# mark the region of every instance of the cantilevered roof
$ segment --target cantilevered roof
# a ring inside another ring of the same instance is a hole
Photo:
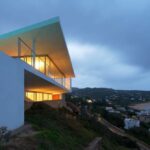
[[[8,33],[1,35],[0,36],[0,50],[11,56],[18,56],[18,47],[17,42],[19,37],[20,38],[31,47],[32,47],[32,40],[35,39],[35,44],[36,54],[38,55],[47,54],[55,63],[65,75],[67,77],[74,77],[74,73],[72,65],[70,58],[65,41],[61,27],[58,16],[54,18],[50,19],[33,25],[25,27],[21,29]]]

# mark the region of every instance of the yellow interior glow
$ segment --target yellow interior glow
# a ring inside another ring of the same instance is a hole
[[[54,80],[68,89],[72,88],[71,87],[71,82],[70,78],[65,78],[65,77],[58,69],[50,59],[46,56],[36,56],[35,59],[35,67],[33,61],[33,57],[29,56],[23,56],[25,57],[21,57],[21,60],[25,61],[28,64],[34,67],[36,68],[34,69],[36,69],[47,76],[54,79]]]
[[[33,92],[25,92],[25,94],[28,99],[28,100],[35,101],[43,101],[52,100],[52,94],[45,93]]]
[[[54,96],[53,98],[54,95],[47,93],[32,92],[31,92],[25,92],[25,95],[28,100],[35,101],[35,102],[38,101],[36,102],[41,101],[55,100],[54,98],[53,100]],[[58,100],[62,98],[60,94],[59,96],[59,99],[56,99]]]
[[[35,68],[39,70],[43,70],[44,68],[44,62],[40,61],[36,61],[35,64]]]

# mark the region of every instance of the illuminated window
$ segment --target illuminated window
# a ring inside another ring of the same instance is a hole
[[[53,78],[54,80],[68,89],[70,89],[70,78],[65,78],[65,76],[59,69],[53,61],[46,55],[41,55],[43,56],[36,56],[35,59],[35,66],[32,65],[34,65],[33,62],[33,57],[31,56],[22,56],[21,59],[22,60],[26,62],[28,64],[34,67],[36,68],[34,69],[36,69],[44,74],[49,77]]]
[[[44,57],[36,57],[35,62],[35,68],[41,72],[44,73],[46,72],[44,71],[45,69],[45,62],[43,58]]]
[[[68,89],[72,88],[71,87],[71,79],[69,78],[65,78],[64,81],[64,86]]]
[[[39,101],[43,100],[42,95],[42,93],[37,93],[37,101]]]
[[[33,65],[32,61],[32,57],[26,57],[26,63],[30,64],[28,65]]]
[[[28,99],[28,100],[35,101],[43,101],[52,100],[52,95],[48,93],[44,93],[34,92],[26,92],[25,94]]]
[[[52,95],[50,94],[48,94],[48,99],[51,100],[52,100]]]
[[[26,97],[30,100],[35,100],[35,96],[34,93],[30,92],[26,92]]]
[[[52,95],[52,100],[60,100],[62,98],[61,94],[56,94]]]
[[[43,94],[43,100],[48,100],[48,94]]]

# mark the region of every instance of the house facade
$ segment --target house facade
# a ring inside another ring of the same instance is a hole
[[[60,22],[58,17],[56,17],[18,30],[8,33],[0,35],[0,95],[0,127],[5,125],[9,129],[14,129],[19,127],[24,124],[24,116],[25,102],[39,102],[43,101],[51,104],[55,107],[59,107],[63,106],[64,100],[64,94],[71,91],[71,78],[75,77],[70,57],[68,52],[63,33],[61,27]]]

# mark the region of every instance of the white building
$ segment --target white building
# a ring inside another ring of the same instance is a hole
[[[108,111],[113,111],[113,108],[111,107],[105,107],[105,110]]]
[[[125,112],[126,110],[126,108],[124,107],[117,107],[115,108],[119,111]]]
[[[23,28],[6,34],[0,35],[0,127],[5,126],[10,130],[15,129],[19,127],[24,124],[24,114],[26,103],[31,103],[42,102],[47,103],[53,107],[62,107],[65,103],[64,94],[71,91],[71,78],[75,77],[71,61],[65,40],[58,16],[57,17],[29,26]]]
[[[105,110],[110,113],[115,113],[119,114],[120,112],[121,111],[115,110],[111,107],[106,107]]]
[[[150,115],[150,109],[145,109],[147,110],[140,110],[135,114],[140,115]]]
[[[127,129],[128,129],[136,127],[140,127],[140,121],[138,119],[126,118],[125,117],[124,124],[125,125],[124,128]]]

